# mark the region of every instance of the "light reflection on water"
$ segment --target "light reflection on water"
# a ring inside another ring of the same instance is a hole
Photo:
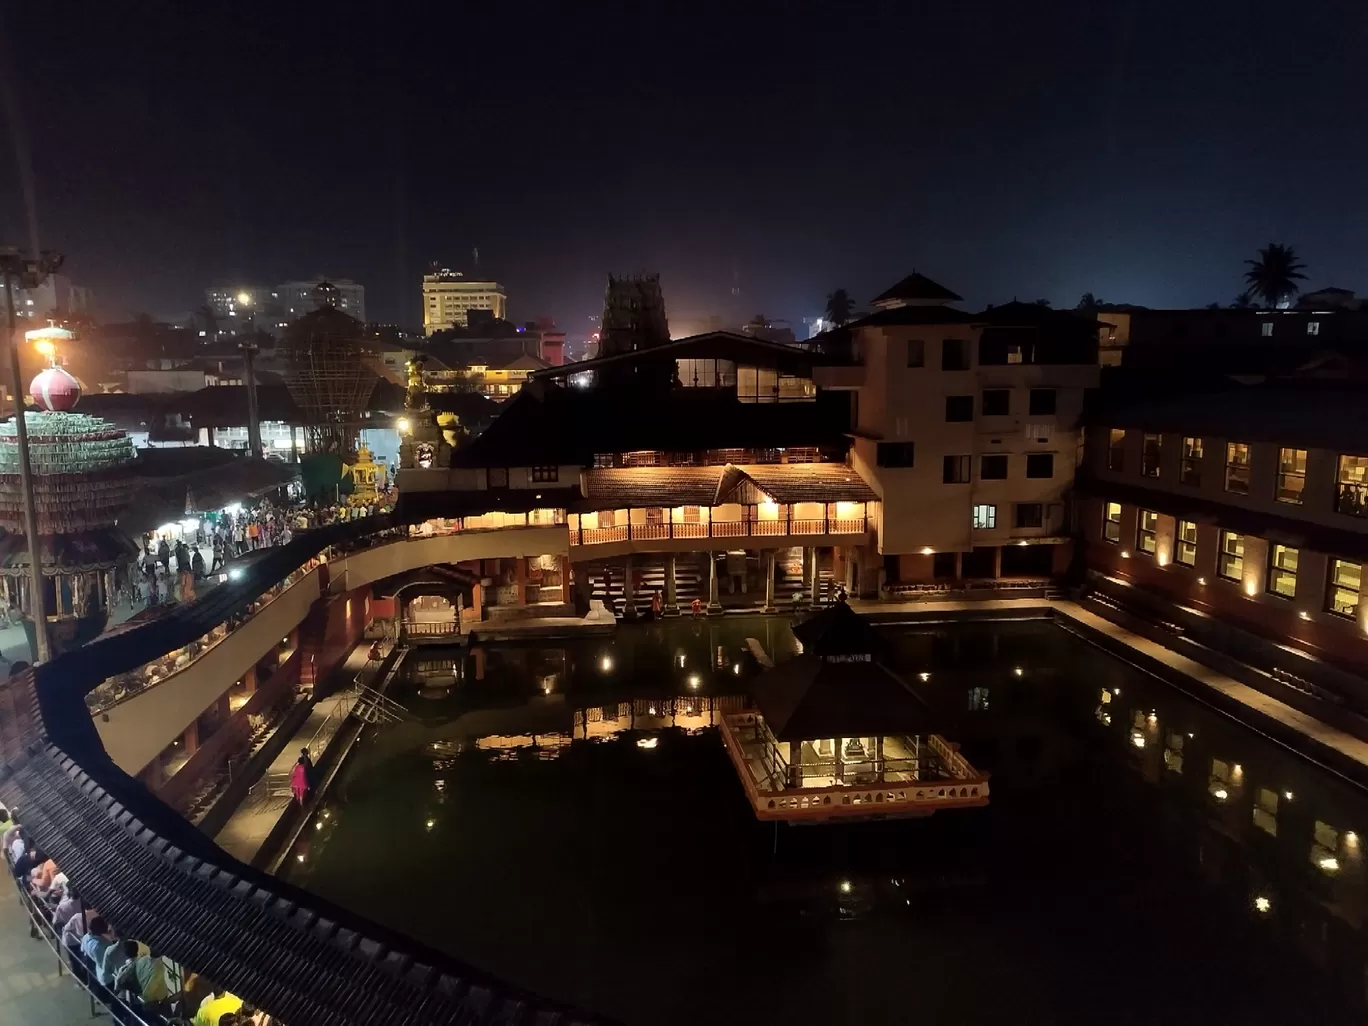
[[[1363,931],[1365,880],[1360,837],[1368,827],[1368,805],[1360,791],[1045,622],[891,631],[899,668],[941,713],[944,733],[993,776],[992,806],[902,822],[778,829],[755,822],[710,722],[740,704],[756,667],[744,640],[751,635],[782,658],[794,643],[780,619],[729,619],[622,629],[616,637],[556,646],[492,646],[469,654],[429,649],[411,664],[403,700],[422,722],[381,728],[359,748],[296,876],[309,887],[515,981],[634,1023],[903,1021],[913,978],[918,1013],[952,1015],[962,1022],[1025,1021],[1340,1021],[1361,1010],[1368,953]]]

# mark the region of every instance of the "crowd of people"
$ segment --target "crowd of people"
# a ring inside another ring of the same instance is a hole
[[[34,845],[16,813],[0,806],[0,847],[36,924],[58,943],[74,976],[103,1004],[110,1009],[115,1022],[176,1026],[273,1026],[274,1019],[217,984],[179,966],[144,943],[119,935],[114,925],[83,901],[73,881]]]

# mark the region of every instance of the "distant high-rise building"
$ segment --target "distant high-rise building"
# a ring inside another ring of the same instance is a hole
[[[69,278],[61,275],[51,275],[38,287],[31,289],[15,289],[16,314],[21,317],[40,318],[86,313],[89,306],[89,294],[87,289],[74,286]]]
[[[363,323],[366,321],[364,286],[347,279],[319,279],[284,282],[274,289],[274,298],[284,319],[290,321],[324,305],[331,306]]]
[[[212,311],[215,318],[221,321],[234,321],[248,316],[268,304],[271,298],[271,290],[264,286],[245,283],[231,283],[212,287],[205,290],[205,305]]]
[[[506,319],[506,293],[503,286],[496,281],[467,279],[462,273],[443,268],[423,275],[422,288],[425,332],[430,335],[435,332],[468,325],[470,310],[487,310],[496,319]]]

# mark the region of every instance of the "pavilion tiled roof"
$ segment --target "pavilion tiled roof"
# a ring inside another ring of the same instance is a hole
[[[922,274],[915,271],[874,298],[873,303],[900,301],[909,302],[953,302],[962,300],[962,297]]]
[[[516,990],[282,882],[235,862],[202,836],[178,830],[181,846],[143,821],[55,746],[46,746],[10,767],[11,773],[0,786],[0,796],[19,809],[36,844],[78,884],[83,898],[116,925],[119,931],[179,960],[293,1026],[440,1024],[569,1024],[589,1022],[585,1015]]]
[[[737,494],[749,484],[777,503],[859,501],[872,501],[879,498],[857,472],[842,463],[807,463],[803,464],[754,464],[696,467],[644,467],[589,470],[585,473],[586,497],[575,506],[584,510],[635,507],[711,506],[738,500]]]

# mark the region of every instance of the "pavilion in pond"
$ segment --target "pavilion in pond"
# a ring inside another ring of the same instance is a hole
[[[803,653],[765,670],[753,681],[754,708],[724,716],[721,727],[726,747],[756,814],[762,820],[812,821],[923,816],[940,809],[987,805],[989,796],[988,777],[971,766],[953,744],[934,731],[932,709],[883,661],[884,643],[869,623],[840,601],[793,627]]]

